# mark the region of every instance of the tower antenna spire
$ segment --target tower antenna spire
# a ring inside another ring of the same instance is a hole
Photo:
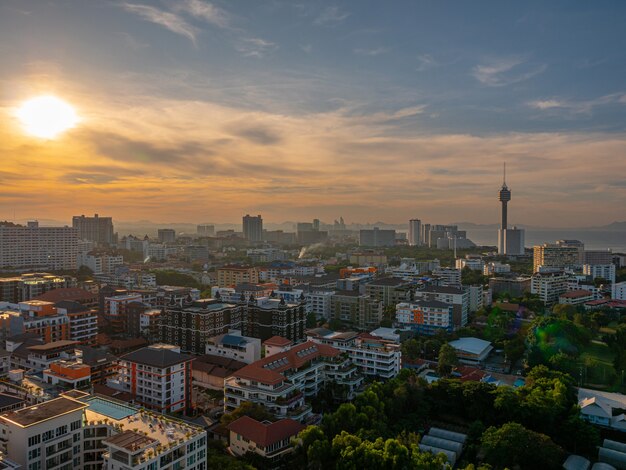
[[[506,162],[503,162],[503,186],[506,186]]]

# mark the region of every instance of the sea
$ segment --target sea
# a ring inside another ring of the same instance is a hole
[[[570,239],[579,240],[585,244],[585,248],[591,250],[599,250],[610,249],[616,253],[626,253],[626,231],[614,231],[567,229],[529,229],[527,228],[525,232],[525,247],[531,247],[538,244],[549,243],[553,243],[557,240],[564,239]],[[497,231],[493,229],[471,228],[467,227],[467,237],[478,245],[493,246],[497,246]]]

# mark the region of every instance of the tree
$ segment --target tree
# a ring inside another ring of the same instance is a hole
[[[522,469],[559,469],[563,459],[563,450],[558,446],[547,436],[527,429],[519,423],[511,422],[498,428],[494,427],[488,428],[483,435],[481,440],[485,461],[499,468],[509,468],[518,467]]]
[[[315,312],[309,312],[306,317],[306,327],[309,328],[313,328],[317,326],[317,317]]]
[[[222,415],[221,423],[225,425],[234,421],[243,416],[248,416],[258,421],[275,421],[274,415],[268,412],[264,406],[256,403],[248,402],[243,402],[240,406],[230,413]]]
[[[420,357],[421,353],[421,349],[419,341],[413,338],[405,341],[401,344],[402,358],[411,361],[415,361]]]
[[[524,340],[521,336],[515,336],[513,339],[504,341],[504,350],[506,357],[510,362],[511,364],[515,364],[517,361],[523,357],[526,350],[526,346]]]
[[[458,365],[458,360],[455,349],[447,343],[444,343],[441,347],[439,351],[438,360],[438,364],[437,369],[440,376],[445,377],[449,376],[451,373],[453,368]]]

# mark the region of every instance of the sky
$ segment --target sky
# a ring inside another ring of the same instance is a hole
[[[512,191],[508,222],[557,227],[603,225],[626,217],[626,1],[452,1],[438,0],[354,1],[240,0],[0,0],[0,219],[42,218],[71,221],[71,215],[97,213],[125,221],[146,220],[169,222],[238,222],[245,213],[260,214],[269,222],[320,220],[330,222],[342,215],[346,221],[402,223],[413,217],[432,223],[466,222],[497,223],[499,216],[498,190],[502,183],[502,164],[507,163],[507,183]],[[14,114],[28,98],[52,94],[73,105],[81,123],[53,140],[40,139],[25,134]]]

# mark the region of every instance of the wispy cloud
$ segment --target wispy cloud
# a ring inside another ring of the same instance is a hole
[[[275,43],[259,38],[245,38],[239,41],[239,43],[234,47],[245,56],[248,57],[262,58],[268,53],[272,52],[278,47]]]
[[[354,53],[358,55],[367,56],[376,56],[387,53],[390,49],[383,47],[378,47],[374,48],[358,48],[354,50]]]
[[[177,14],[159,9],[151,6],[138,4],[124,3],[121,5],[125,10],[135,14],[145,20],[162,26],[174,33],[178,34],[187,38],[196,46],[196,38],[197,30]]]
[[[500,87],[522,82],[544,72],[547,67],[545,64],[533,65],[521,58],[517,57],[507,58],[491,60],[486,64],[475,66],[472,70],[472,76],[477,80],[484,85],[494,87]]]
[[[553,111],[565,111],[572,114],[591,114],[595,108],[613,104],[626,104],[626,94],[621,92],[604,95],[594,99],[588,100],[569,100],[556,98],[535,100],[527,103],[529,107],[544,111],[552,110]]]
[[[418,71],[423,71],[437,67],[439,64],[431,55],[427,54],[422,54],[417,57],[419,63],[416,69]]]
[[[230,25],[230,17],[227,12],[211,3],[201,0],[184,0],[173,5],[173,10],[179,12],[184,12],[197,18],[222,28],[228,28]]]
[[[332,26],[341,23],[351,14],[342,10],[336,6],[329,6],[322,11],[317,17],[314,21],[314,24],[319,25],[328,25]]]

